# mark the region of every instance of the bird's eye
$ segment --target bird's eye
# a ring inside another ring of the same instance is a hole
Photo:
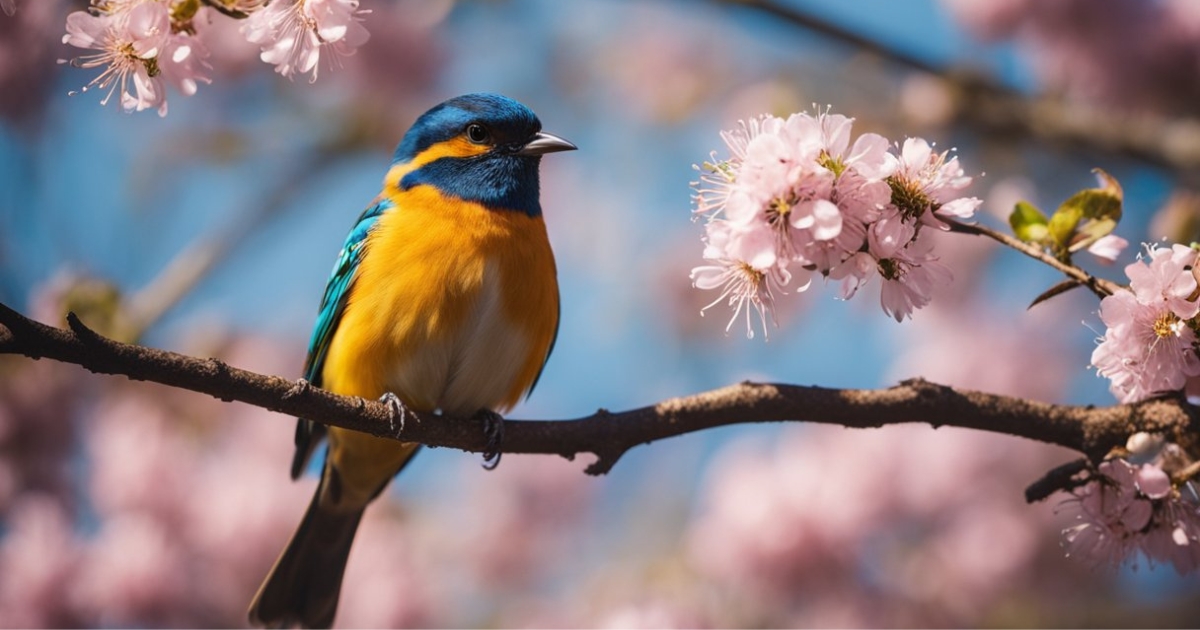
[[[469,141],[476,144],[484,144],[489,140],[490,136],[489,132],[483,125],[476,123],[472,123],[466,127],[466,134]]]

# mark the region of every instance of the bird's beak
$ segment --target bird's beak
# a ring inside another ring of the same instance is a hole
[[[548,153],[573,150],[577,149],[576,145],[562,138],[546,132],[539,132],[526,144],[514,153],[517,155],[526,156],[539,156]]]

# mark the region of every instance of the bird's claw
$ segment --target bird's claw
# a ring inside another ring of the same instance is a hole
[[[290,388],[284,393],[283,398],[288,399],[307,393],[312,386],[311,386],[310,382],[303,378],[301,378],[296,380]]]
[[[411,412],[398,396],[389,391],[385,393],[380,397],[379,401],[387,406],[388,410],[388,415],[389,429],[393,435],[398,435],[404,432],[406,419]]]
[[[501,458],[501,450],[504,434],[504,421],[501,415],[491,410],[483,409],[476,414],[482,420],[485,435],[487,440],[483,456],[483,469],[492,470],[498,466]]]

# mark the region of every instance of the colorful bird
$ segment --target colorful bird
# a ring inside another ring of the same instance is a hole
[[[306,380],[336,393],[387,400],[395,409],[460,417],[480,416],[492,423],[533,389],[556,340],[560,310],[555,264],[540,207],[538,168],[542,154],[576,149],[572,143],[543,131],[533,111],[510,98],[492,94],[470,94],[448,100],[420,116],[398,146],[381,193],[363,213],[347,237],[328,282],[304,365]],[[300,525],[256,595],[249,609],[250,621],[263,626],[329,627],[333,622],[347,556],[364,509],[411,459],[420,446],[299,420],[291,476],[297,479],[320,440],[328,437],[329,447],[318,489]]]

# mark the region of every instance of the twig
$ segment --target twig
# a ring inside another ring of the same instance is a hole
[[[970,224],[943,217],[941,220],[950,225],[951,231],[988,237],[1048,265],[1093,291],[1098,297],[1102,298],[1112,294],[1121,289],[1120,285],[1108,280],[1092,276],[1081,269],[1064,263],[1046,252],[1039,246],[1022,241],[1013,236],[1000,232],[979,224]]]
[[[626,451],[639,445],[700,430],[743,423],[801,421],[865,428],[913,422],[968,428],[1029,438],[1074,449],[1096,462],[1135,431],[1158,432],[1194,453],[1200,437],[1200,413],[1180,398],[1158,398],[1134,404],[1099,408],[1050,404],[975,391],[961,390],[914,379],[883,390],[851,390],[746,382],[619,413],[602,410],[590,416],[569,420],[507,420],[504,445],[506,452],[556,454],[572,459],[578,453],[593,453],[599,458],[586,469],[589,474],[605,474]],[[0,335],[0,352],[47,358],[77,364],[97,373],[115,374],[205,393],[225,401],[238,401],[340,427],[400,440],[482,453],[489,445],[480,419],[441,418],[437,421],[408,421],[401,430],[392,422],[388,406],[377,401],[337,395],[315,387],[298,386],[295,381],[241,370],[214,359],[205,359],[113,341],[90,330],[71,314],[68,331],[33,322],[0,303],[0,323],[9,333]]]
[[[204,4],[229,17],[236,19],[244,19],[250,16],[248,13],[232,8],[226,5],[220,0],[202,0]]]
[[[1049,497],[1056,492],[1062,490],[1070,490],[1084,483],[1074,477],[1092,466],[1088,459],[1079,459],[1061,465],[1045,473],[1042,478],[1028,486],[1025,492],[1025,498],[1028,503],[1033,503],[1041,501]]]

